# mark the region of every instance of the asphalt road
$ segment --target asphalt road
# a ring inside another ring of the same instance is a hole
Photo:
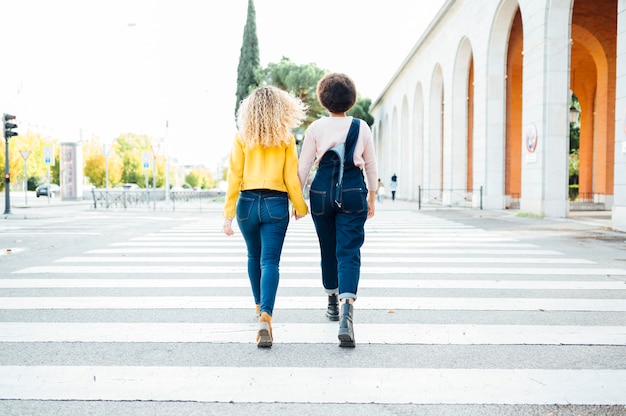
[[[335,325],[324,317],[325,300],[319,277],[319,255],[310,217],[290,224],[281,264],[281,282],[273,320],[275,344],[270,350],[259,350],[254,343],[256,320],[245,270],[245,246],[239,232],[229,239],[221,234],[220,204],[180,207],[175,212],[163,203],[155,209],[95,210],[89,203],[40,200],[19,205],[16,198],[11,213],[0,218],[0,415],[294,415],[626,415],[626,263],[626,234],[612,231],[607,213],[575,213],[572,218],[557,220],[527,217],[513,211],[487,211],[460,209],[417,209],[417,205],[401,201],[379,203],[375,218],[369,221],[362,256],[362,277],[355,313],[356,349],[339,349]]]

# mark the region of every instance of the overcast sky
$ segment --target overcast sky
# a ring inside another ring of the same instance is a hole
[[[228,154],[235,130],[234,114],[237,67],[247,13],[247,0],[18,0],[3,3],[0,32],[3,48],[0,73],[0,111],[18,115],[19,132],[29,128],[63,141],[87,139],[94,135],[107,142],[125,132],[150,134],[155,141],[167,139],[168,152],[182,163],[214,164]],[[362,96],[376,99],[442,5],[445,0],[254,0],[261,65],[279,61],[284,55],[299,65],[314,63],[323,69],[346,73],[352,76]]]

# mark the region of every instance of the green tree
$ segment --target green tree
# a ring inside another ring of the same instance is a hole
[[[142,165],[142,154],[145,150],[151,152],[151,141],[149,137],[145,135],[135,135],[131,133],[119,136],[114,143],[113,148],[117,156],[121,161],[122,172],[121,179],[121,183],[135,183],[141,186],[145,181],[145,174]],[[149,175],[150,181],[153,175]]]
[[[258,39],[256,31],[256,15],[253,0],[248,0],[248,7],[246,23],[244,29],[242,45],[240,50],[240,54],[237,72],[236,102],[235,109],[235,115],[236,115],[241,101],[248,95],[250,91],[259,85],[256,75],[260,67],[259,48]]]
[[[287,91],[300,98],[309,108],[307,115],[302,127],[304,129],[314,121],[326,112],[317,100],[316,90],[317,84],[326,71],[320,68],[315,64],[297,65],[288,58],[284,57],[277,63],[269,63],[267,67],[260,71],[260,77],[265,85],[272,85]]]
[[[106,188],[106,159],[103,145],[98,137],[95,137],[90,140],[85,142],[83,146],[83,158],[84,162],[83,173],[89,180],[91,184],[99,188]],[[115,152],[109,151],[109,186],[121,183],[121,179],[122,173],[120,160]]]
[[[326,110],[318,103],[316,92],[317,84],[327,71],[312,63],[304,65],[299,65],[291,61],[289,58],[283,57],[279,63],[269,63],[267,67],[263,69],[259,72],[259,77],[265,85],[272,85],[285,90],[299,97],[309,107],[306,120],[303,122],[302,129],[306,129],[313,121],[326,114]],[[374,121],[373,116],[368,112],[371,105],[371,99],[362,97],[359,95],[354,107],[346,114],[364,120],[370,127]]]
[[[47,175],[47,171],[43,159],[43,142],[40,134],[28,130],[23,134],[14,137],[9,140],[10,173],[12,186],[24,183],[24,160],[20,152],[30,152],[27,161],[27,176],[32,177],[34,186],[36,186],[43,182]],[[5,146],[7,142],[3,141],[1,157],[4,162]],[[5,166],[3,161],[2,166]]]
[[[194,171],[190,171],[185,177],[185,183],[192,187],[193,188],[197,187],[200,181],[198,174]]]
[[[166,181],[165,182],[166,162],[165,157],[161,156],[156,158],[156,188],[164,188]],[[150,183],[152,183],[152,176],[150,176]]]
[[[213,175],[210,171],[203,168],[201,174],[201,188],[204,189],[211,189],[215,187],[216,186],[216,182],[214,178],[213,179]]]
[[[93,137],[82,145],[83,162],[83,173],[90,183],[98,188],[102,188],[106,186],[106,167],[105,158],[102,145],[98,138]]]
[[[83,171],[85,176],[89,179],[90,183],[96,187],[101,188],[106,187],[106,160],[105,156],[101,153],[93,153],[86,157],[84,161],[84,166]]]
[[[571,200],[575,200],[578,194],[580,163],[580,156],[579,152],[580,148],[580,127],[579,122],[570,122],[569,127],[569,151],[570,149],[569,158],[569,195]],[[570,100],[570,108],[575,108],[580,114],[580,104],[576,95],[572,94]]]
[[[59,184],[59,154],[58,150],[59,144],[57,140],[48,139],[44,140],[40,133],[28,130],[14,137],[9,140],[9,168],[11,179],[11,186],[13,187],[17,185],[21,187],[24,181],[24,160],[20,152],[25,151],[30,152],[27,161],[27,180],[29,188],[33,189],[38,185],[47,181],[47,165],[43,162],[44,146],[51,146],[53,150],[54,165],[50,167],[50,171],[51,175],[50,182]],[[6,143],[3,139],[2,148],[2,152],[0,152],[0,164],[4,173],[5,160],[4,160]],[[0,184],[0,189],[4,189],[4,180]]]
[[[59,147],[55,147],[57,148],[54,148],[54,160],[55,160],[54,164],[50,168],[50,182],[53,183],[60,184],[60,170],[61,166],[60,161],[60,154]]]
[[[363,120],[371,127],[374,121],[374,117],[369,113],[369,109],[371,106],[371,99],[367,98],[363,98],[359,96],[355,105],[351,110],[346,113],[349,115]]]
[[[215,187],[216,183],[211,172],[203,167],[194,167],[185,177],[185,182],[190,186],[194,188],[198,187],[202,189],[210,189]]]

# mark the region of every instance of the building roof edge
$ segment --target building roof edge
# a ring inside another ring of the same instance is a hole
[[[376,99],[371,105],[370,110],[376,107],[382,99],[399,74],[401,73],[408,63],[416,53],[417,51],[429,36],[433,30],[439,23],[451,7],[457,0],[447,0],[442,6],[410,51],[392,76]]]

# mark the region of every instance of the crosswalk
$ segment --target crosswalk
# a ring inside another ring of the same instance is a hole
[[[225,238],[218,215],[178,222],[171,227],[16,270],[0,279],[0,352],[28,351],[32,358],[3,360],[0,369],[0,401],[68,401],[241,403],[412,405],[619,406],[626,409],[626,268],[606,266],[512,234],[488,231],[412,210],[380,211],[367,225],[359,293],[355,311],[356,349],[348,351],[337,347],[337,325],[324,318],[325,300],[319,276],[319,250],[310,217],[290,224],[281,263],[281,278],[273,323],[274,345],[271,350],[258,350],[255,345],[256,323],[246,270],[245,245],[240,233]]]

